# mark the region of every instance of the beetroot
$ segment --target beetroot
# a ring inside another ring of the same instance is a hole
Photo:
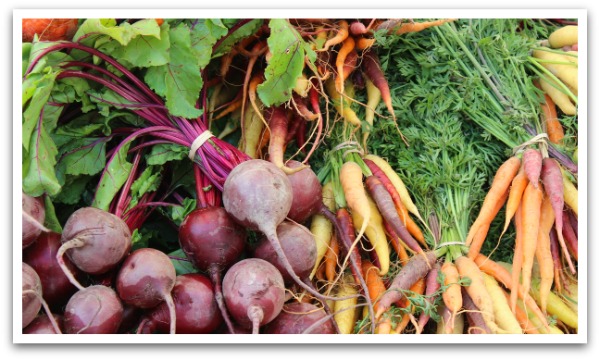
[[[176,325],[175,307],[171,293],[176,281],[176,272],[174,267],[168,256],[159,250],[151,248],[141,248],[131,253],[124,261],[117,276],[116,286],[119,297],[126,303],[137,307],[146,309],[155,307],[165,300],[170,314],[171,333],[175,333]]]
[[[223,320],[220,313],[215,300],[213,286],[209,279],[204,275],[191,273],[178,276],[172,291],[172,295],[176,310],[177,323],[176,326],[176,332],[180,334],[205,334],[210,333],[219,327]],[[155,308],[147,315],[143,319],[137,333],[152,333],[156,332],[165,333],[169,331],[169,310],[164,302]]]
[[[61,235],[53,232],[47,232],[41,234],[36,241],[23,252],[23,261],[32,267],[40,277],[44,298],[53,311],[62,312],[64,306],[77,289],[69,280],[63,271],[56,259],[56,255],[61,245]],[[81,278],[81,271],[72,264],[70,260],[65,259],[65,263],[70,272],[74,274],[75,278]]]
[[[42,306],[47,315],[52,314],[43,296],[41,280],[35,270],[30,266],[24,262],[22,264],[22,328],[25,328],[36,318]],[[61,331],[54,318],[49,318],[50,321],[56,333],[60,333]]]
[[[292,205],[287,217],[298,223],[304,223],[311,217],[319,212],[322,201],[322,187],[314,171],[308,167],[303,168],[305,169],[287,175],[292,187]],[[300,162],[291,160],[285,164],[290,168],[294,169],[305,165]]]
[[[108,212],[92,207],[85,207],[77,210],[70,216],[64,227],[61,239],[62,245],[57,254],[57,260],[65,273],[72,283],[80,289],[84,289],[67,268],[63,258],[65,252],[71,261],[83,272],[94,275],[106,273],[120,263],[131,248],[131,231],[123,220]]]
[[[257,334],[260,327],[270,322],[279,314],[283,307],[285,296],[285,286],[280,272],[271,264],[265,260],[254,258],[249,258],[240,261],[233,265],[226,273],[223,280],[223,291],[224,299],[230,314],[237,321],[240,326],[247,328],[252,328],[252,333]]]
[[[38,314],[42,306],[41,298],[42,288],[40,279],[38,275],[32,267],[25,263],[22,263],[22,277],[23,281],[22,286],[22,327],[24,328],[30,324]]]
[[[59,329],[62,332],[57,332],[54,326],[46,314],[40,314],[25,328],[23,330],[23,334],[58,334],[62,333],[63,328],[62,323],[62,315],[53,314],[54,320],[56,324],[58,324]]]
[[[283,309],[277,317],[271,322],[265,326],[264,333],[269,334],[303,334],[306,330],[313,334],[335,334],[336,331],[330,316],[328,321],[324,322],[310,330],[310,328],[316,323],[328,316],[324,310],[310,303],[305,303],[293,302],[284,305]]]
[[[246,237],[245,229],[236,223],[222,207],[209,206],[192,211],[181,224],[179,230],[179,242],[186,256],[199,270],[208,272],[215,287],[215,298],[222,315],[230,331],[234,331],[222,298],[221,281],[222,272],[237,260],[244,250]]]
[[[115,334],[119,328],[123,315],[123,306],[116,293],[111,288],[101,285],[94,285],[78,291],[71,297],[66,306],[63,319],[63,325],[66,333],[73,334]]]
[[[312,233],[305,226],[288,221],[283,221],[277,228],[277,235],[282,247],[296,274],[303,280],[307,280],[313,268],[316,261],[316,242]],[[263,238],[258,244],[254,251],[254,257],[263,259],[274,265],[281,273],[286,283],[294,281],[279,259],[268,239]]]
[[[33,243],[39,237],[42,232],[47,230],[43,225],[45,218],[45,207],[42,199],[33,197],[22,192],[22,248],[24,249]]]

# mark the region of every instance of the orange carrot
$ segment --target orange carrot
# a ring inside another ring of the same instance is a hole
[[[360,37],[356,39],[356,47],[354,47],[358,50],[365,50],[371,47],[375,44],[376,40],[374,38],[370,38]]]
[[[530,183],[537,187],[540,176],[542,168],[542,156],[541,152],[533,148],[529,148],[524,151],[523,156],[523,168],[526,175]]]
[[[547,134],[550,142],[556,144],[561,144],[564,138],[564,130],[562,125],[560,121],[558,120],[556,106],[552,99],[548,94],[544,94],[545,102],[541,104],[542,112],[543,123],[545,124]]]
[[[441,267],[441,271],[444,275],[444,285],[446,288],[442,295],[443,301],[445,305],[451,312],[450,322],[449,326],[454,328],[454,323],[457,313],[462,307],[461,287],[459,283],[460,278],[456,266],[451,262],[446,261]]]
[[[331,241],[327,251],[324,257],[325,267],[325,276],[327,280],[331,283],[333,282],[336,276],[336,270],[338,262],[339,248],[339,244],[337,238],[334,233],[331,238]]]
[[[321,51],[326,51],[332,46],[342,43],[349,35],[349,26],[346,20],[340,20],[337,24],[339,27],[336,34],[332,37],[327,40],[324,45]]]
[[[405,247],[405,246],[389,224],[384,220],[384,226],[387,237],[390,239],[390,242],[394,250],[398,256],[400,260],[401,265],[404,266],[409,259],[409,256]]]
[[[304,164],[292,169],[285,165],[284,156],[286,145],[287,145],[285,141],[287,134],[289,121],[288,114],[283,107],[279,106],[280,107],[270,108],[266,110],[270,132],[269,147],[268,146],[269,160],[271,162],[281,169],[287,174],[289,175],[308,167]]]
[[[524,333],[529,334],[539,334],[539,332],[535,326],[531,322],[526,312],[520,306],[516,306],[515,310],[513,312],[522,329]],[[507,300],[510,301],[510,296],[505,293]]]
[[[511,220],[515,213],[521,201],[522,195],[529,181],[524,171],[523,166],[521,166],[519,171],[512,181],[506,205],[506,215],[504,227],[500,237],[501,238],[504,234],[508,228]]]
[[[366,282],[369,292],[369,296],[371,300],[374,304],[374,311],[378,311],[378,305],[377,301],[383,294],[386,290],[386,288],[382,278],[379,274],[379,269],[368,260],[364,260],[362,263],[362,272]]]
[[[466,240],[466,245],[470,245],[480,226],[484,224],[490,224],[495,217],[497,212],[494,212],[501,198],[505,195],[518,171],[521,165],[521,161],[517,156],[512,156],[501,165],[496,172],[490,188],[485,198],[477,218],[470,228]]]
[[[543,195],[541,187],[535,188],[533,184],[529,183],[523,195],[522,203],[523,249],[523,259],[521,272],[524,291],[528,293],[530,289],[533,264],[539,229],[540,214]]]
[[[419,32],[434,26],[439,26],[445,23],[450,22],[456,19],[441,19],[439,20],[424,22],[410,22],[401,24],[400,27],[395,30],[395,34],[399,35],[412,32]]]
[[[515,240],[514,250],[512,267],[513,271],[512,273],[511,280],[513,284],[518,284],[519,282],[523,259],[523,239],[522,212],[522,205],[520,204],[517,209],[515,215],[514,220],[516,233]],[[516,313],[518,292],[516,287],[512,287],[510,295],[510,300],[509,304],[513,313]]]
[[[344,93],[344,82],[348,77],[350,75],[350,71],[346,71],[346,60],[350,53],[354,51],[355,45],[355,40],[351,37],[347,37],[342,43],[342,45],[339,50],[336,58],[335,63],[337,71],[337,76],[335,80],[336,90],[341,93]],[[357,58],[357,57],[353,58],[356,65]]]
[[[544,197],[542,201],[540,213],[540,219],[536,250],[535,254],[539,267],[539,273],[540,283],[539,287],[540,307],[542,312],[546,313],[547,299],[554,280],[554,264],[550,247],[550,230],[551,232],[555,220],[555,216],[550,202],[548,197]]]
[[[506,201],[509,194],[509,190],[506,190],[504,194],[500,197],[494,207],[491,209],[490,216],[493,215],[490,221],[484,223],[480,226],[471,243],[469,247],[468,258],[473,259],[479,253],[488,233],[489,228],[491,224],[491,221],[500,210]]]
[[[426,285],[425,277],[422,277],[410,287],[410,292],[420,295],[423,295],[425,291]],[[411,310],[402,316],[402,320],[396,327],[393,331],[393,333],[400,334],[406,327],[413,316]],[[405,297],[396,303],[398,307],[403,308],[410,306],[409,300]]]

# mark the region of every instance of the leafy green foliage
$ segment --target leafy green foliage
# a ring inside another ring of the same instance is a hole
[[[286,19],[273,19],[269,21],[271,33],[267,41],[272,56],[265,70],[265,81],[257,87],[258,96],[266,107],[280,105],[291,98],[293,89],[304,68],[305,55],[309,57],[313,63],[316,56],[294,27]]]
[[[93,206],[103,210],[108,211],[110,203],[111,203],[115,195],[126,181],[133,166],[134,165],[127,161],[127,152],[131,143],[127,143],[119,150],[114,158],[108,163],[99,183],[92,205]]]

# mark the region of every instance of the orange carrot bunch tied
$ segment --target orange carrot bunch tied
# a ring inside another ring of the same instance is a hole
[[[31,42],[34,38],[36,34],[39,41],[49,41],[70,40],[77,30],[78,23],[78,19],[65,19],[59,18],[55,19],[22,19],[22,42]]]

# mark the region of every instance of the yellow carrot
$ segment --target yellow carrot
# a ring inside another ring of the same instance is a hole
[[[577,111],[576,107],[572,102],[568,95],[560,90],[557,84],[551,79],[547,79],[541,78],[539,81],[542,89],[553,101],[560,109],[564,114],[569,115],[576,115]]]
[[[535,255],[538,263],[540,284],[540,307],[543,312],[546,313],[547,298],[551,290],[554,279],[554,262],[550,247],[550,232],[553,228],[555,216],[549,197],[545,196],[542,201],[540,213],[540,221]]]
[[[568,55],[565,55],[554,52],[543,50],[534,50],[532,55],[536,58],[541,60],[540,63],[554,75],[565,84],[575,89],[578,89],[578,65],[570,61]]]
[[[363,225],[367,224],[364,232],[378,258],[380,265],[380,275],[385,275],[389,270],[390,262],[389,251],[389,247],[383,223],[383,219],[374,201],[369,196],[367,198],[370,216],[370,220],[367,222],[364,221],[364,217],[358,212],[352,212],[352,217],[355,228],[359,233],[363,229]]]
[[[335,301],[333,305],[334,320],[336,321],[341,334],[352,334],[354,329],[358,314],[357,307],[358,297],[351,295],[357,295],[358,293],[352,276],[347,274],[343,276],[336,293],[339,298],[353,296],[344,300]]]
[[[573,45],[578,43],[578,25],[566,25],[555,30],[549,35],[548,39],[549,45],[553,48],[561,48],[564,46],[568,46]]]
[[[316,261],[310,276],[311,280],[313,278],[329,246],[333,232],[333,226],[329,220],[322,215],[317,214],[312,217],[312,220],[310,229],[316,241],[316,248],[317,256]],[[323,187],[322,192],[323,202],[332,212],[335,207],[335,200],[333,194],[333,187],[331,182],[327,182]]]
[[[564,197],[564,201],[567,206],[573,211],[576,216],[578,216],[578,190],[575,186],[570,180],[563,170],[563,179]]]
[[[498,284],[494,278],[484,273],[483,276],[486,288],[491,297],[493,304],[494,315],[498,326],[508,333],[515,334],[519,334],[523,333],[522,329],[510,308],[503,289]]]

